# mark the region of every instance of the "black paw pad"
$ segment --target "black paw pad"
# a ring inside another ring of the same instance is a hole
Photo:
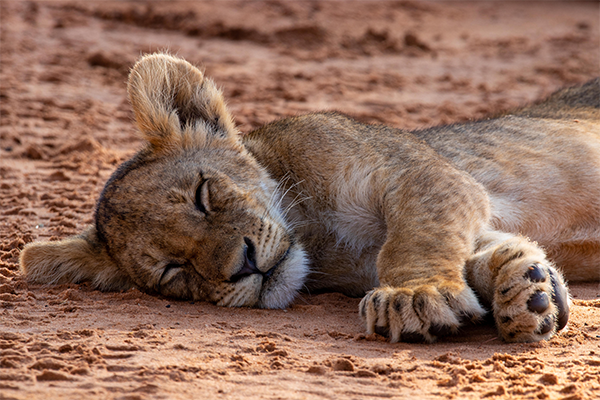
[[[538,333],[543,335],[549,332],[553,329],[554,323],[554,319],[550,316],[546,318],[538,329]]]
[[[568,321],[569,317],[569,309],[567,289],[562,285],[560,283],[558,278],[551,269],[550,275],[553,288],[553,292],[552,299],[556,305],[558,309],[557,321],[558,325],[557,330],[564,328]]]
[[[527,304],[530,311],[540,314],[544,312],[548,309],[549,305],[549,299],[547,293],[540,291],[535,292],[528,301]]]
[[[538,264],[532,264],[528,269],[524,276],[532,282],[544,282],[546,279],[546,274],[543,268]]]

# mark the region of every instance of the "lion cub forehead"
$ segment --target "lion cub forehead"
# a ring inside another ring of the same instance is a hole
[[[137,207],[145,207],[160,204],[171,204],[191,202],[195,200],[197,190],[204,181],[208,181],[212,199],[254,198],[260,202],[271,196],[275,186],[262,167],[252,159],[237,152],[231,152],[225,148],[221,148],[216,151],[205,151],[198,149],[158,156],[150,150],[142,151],[119,167],[107,184],[99,202],[101,209],[103,204],[113,208],[128,210]]]

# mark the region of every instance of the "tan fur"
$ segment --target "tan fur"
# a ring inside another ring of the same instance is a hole
[[[302,287],[312,292],[332,289],[353,296],[364,296],[359,310],[369,332],[387,332],[392,340],[434,340],[442,334],[456,332],[464,318],[476,320],[485,315],[484,305],[492,311],[501,337],[508,341],[535,341],[551,337],[567,321],[569,296],[559,269],[571,280],[600,280],[600,117],[597,80],[582,88],[557,93],[547,101],[492,120],[407,132],[381,126],[364,125],[338,113],[311,114],[270,123],[240,139],[218,88],[197,69],[183,60],[162,53],[143,57],[130,73],[128,90],[139,128],[149,144],[113,174],[99,199],[95,225],[80,236],[55,243],[36,243],[26,246],[21,257],[21,267],[32,281],[48,283],[89,280],[102,289],[121,289],[131,286],[174,297],[208,300],[224,306],[286,307]]]

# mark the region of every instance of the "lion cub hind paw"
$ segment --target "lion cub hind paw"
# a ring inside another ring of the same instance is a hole
[[[507,264],[498,274],[493,307],[496,324],[501,337],[508,342],[533,342],[550,338],[567,324],[569,316],[569,293],[561,275],[553,266],[540,262],[534,262],[523,260]]]
[[[359,314],[365,322],[368,334],[377,333],[389,337],[391,342],[434,342],[437,338],[457,332],[464,318],[479,319],[485,314],[485,310],[481,307],[473,291],[468,286],[458,293],[442,292],[436,287],[432,285],[423,285],[413,288],[403,288],[383,287],[374,289],[367,293],[360,303],[359,308]]]

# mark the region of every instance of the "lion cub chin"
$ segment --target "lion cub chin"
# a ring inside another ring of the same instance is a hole
[[[569,295],[561,270],[573,280],[599,280],[600,250],[600,81],[596,80],[578,88],[558,92],[547,101],[500,118],[412,132],[361,124],[339,113],[317,113],[273,122],[241,138],[215,84],[187,61],[162,53],[143,57],[131,71],[127,90],[146,146],[116,170],[107,183],[97,204],[95,224],[79,235],[62,241],[27,244],[21,255],[21,268],[32,282],[53,283],[89,281],[102,290],[119,290],[136,287],[148,292],[185,299],[206,300],[224,306],[286,307],[301,289],[337,291],[353,296],[364,296],[358,309],[369,333],[378,332],[389,336],[391,341],[431,341],[457,331],[465,319],[474,321],[491,312],[501,337],[507,341],[536,341],[549,338],[566,325],[569,314]]]

